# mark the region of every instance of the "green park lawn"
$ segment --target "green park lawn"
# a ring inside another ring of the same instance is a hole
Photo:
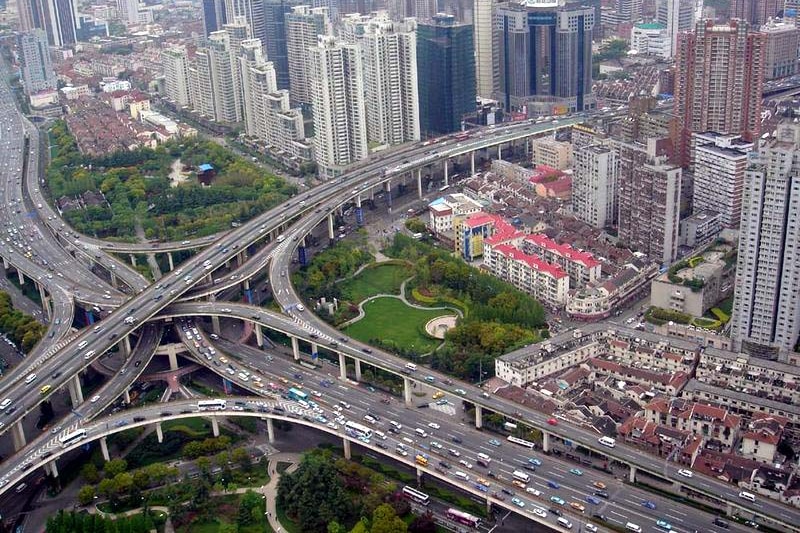
[[[412,275],[410,269],[404,265],[394,264],[384,264],[367,268],[353,278],[343,283],[342,294],[346,300],[356,303],[360,302],[368,297],[379,294],[399,294],[400,287],[403,281]]]
[[[434,349],[440,341],[430,338],[424,334],[424,325],[433,318],[451,313],[443,310],[421,310],[409,307],[398,299],[385,297],[372,300],[364,305],[365,316],[344,330],[346,334],[367,344],[373,339],[378,339],[395,343],[400,348],[412,349],[418,353],[427,353]]]

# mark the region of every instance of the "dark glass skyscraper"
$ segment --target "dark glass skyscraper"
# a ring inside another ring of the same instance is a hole
[[[285,15],[291,11],[291,6],[298,3],[293,0],[263,0],[265,36],[261,37],[265,48],[267,60],[272,62],[275,70],[278,89],[289,89],[289,73]]]
[[[203,8],[203,19],[205,34],[207,36],[211,33],[222,29],[222,27],[227,21],[224,3],[224,0],[203,0],[202,6]]]
[[[495,64],[499,71],[499,83],[497,99],[503,103],[507,110],[524,111],[530,116],[560,114],[594,108],[594,101],[591,91],[592,36],[595,21],[593,8],[564,6],[557,2],[532,2],[528,5],[508,2],[498,5],[495,14]]]
[[[417,58],[420,125],[423,134],[431,135],[444,134],[460,130],[463,115],[474,112],[476,106],[476,87],[473,33],[472,25],[457,23],[454,16],[441,14],[428,21],[417,24]]]

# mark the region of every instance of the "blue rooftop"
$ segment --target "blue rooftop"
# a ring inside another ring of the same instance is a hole
[[[202,164],[198,167],[201,172],[205,172],[209,171],[214,170],[214,169],[213,165],[207,164]]]

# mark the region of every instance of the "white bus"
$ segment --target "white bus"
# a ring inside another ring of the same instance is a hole
[[[530,480],[530,476],[526,473],[519,470],[515,470],[512,475],[514,479],[518,480],[524,483],[528,483]]]
[[[347,421],[345,425],[345,430],[348,434],[357,436],[358,437],[363,437],[367,439],[372,439],[372,430],[369,428],[360,424],[351,421]]]
[[[85,438],[87,433],[86,429],[79,429],[69,433],[65,434],[60,437],[59,441],[62,447],[65,448],[71,445],[76,442],[81,440]]]
[[[615,446],[615,439],[605,436],[604,436],[597,440],[602,445],[607,447],[614,448]]]
[[[402,490],[403,496],[419,504],[427,506],[430,501],[430,497],[426,494],[415,489],[409,486],[405,486]]]
[[[507,439],[508,441],[531,449],[535,448],[535,443],[519,438],[512,436],[508,436]]]
[[[202,411],[215,410],[225,410],[227,406],[226,400],[220,399],[216,399],[212,400],[199,400],[197,405],[198,409]]]

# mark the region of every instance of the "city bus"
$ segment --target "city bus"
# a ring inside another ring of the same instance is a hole
[[[199,400],[197,405],[198,409],[202,411],[213,410],[225,410],[227,405],[226,400],[220,399],[216,399],[212,400]]]
[[[430,497],[426,494],[415,489],[409,486],[405,486],[402,490],[403,496],[419,504],[427,506],[430,501]]]
[[[452,508],[448,508],[444,515],[450,520],[473,528],[478,528],[480,524],[480,518],[459,510]]]
[[[512,436],[508,436],[507,439],[509,442],[532,449],[535,447],[535,443],[516,437]]]
[[[292,400],[308,402],[308,395],[304,392],[293,387],[288,389],[288,395]]]
[[[491,463],[491,459],[487,454],[483,453],[478,453],[476,462],[480,466],[487,468],[489,467]]]
[[[519,470],[515,470],[512,474],[513,478],[520,481],[524,483],[528,483],[530,480],[530,476],[524,472],[523,472]]]
[[[357,437],[363,437],[367,439],[372,439],[372,430],[369,428],[360,424],[351,421],[347,421],[345,425],[345,430],[348,434],[353,435]]]
[[[62,447],[65,448],[85,438],[87,433],[86,429],[79,429],[69,433],[65,434],[58,439]]]

